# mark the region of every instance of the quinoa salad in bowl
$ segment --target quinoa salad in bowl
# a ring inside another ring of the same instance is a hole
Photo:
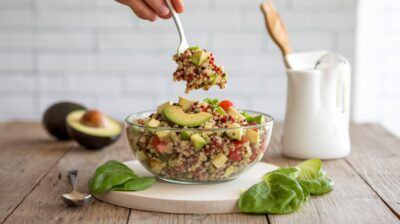
[[[209,90],[213,86],[219,86],[220,90],[226,88],[227,80],[227,75],[223,67],[217,65],[214,61],[214,54],[197,46],[187,48],[184,52],[173,56],[174,61],[176,62],[178,66],[176,70],[173,74],[173,81],[186,81],[186,86],[185,93],[189,93],[191,90],[198,89]]]
[[[192,100],[180,97],[178,103],[166,102],[158,106],[157,111],[150,111],[133,114],[126,118],[128,140],[133,153],[144,167],[159,178],[166,181],[181,183],[193,183],[220,182],[234,179],[251,167],[261,159],[268,146],[273,126],[273,118],[267,114],[251,111],[241,111],[236,109],[231,101],[226,100],[220,101],[218,99]]]

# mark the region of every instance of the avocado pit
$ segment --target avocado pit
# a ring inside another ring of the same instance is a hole
[[[80,123],[89,127],[98,128],[104,128],[108,126],[109,126],[108,121],[103,113],[97,110],[87,110],[83,115],[81,119],[80,118]]]
[[[121,124],[117,121],[101,112],[96,110],[79,110],[71,112],[67,115],[66,120],[68,133],[70,137],[86,148],[91,149],[99,149],[107,146],[113,143],[118,140],[121,135],[122,129]]]

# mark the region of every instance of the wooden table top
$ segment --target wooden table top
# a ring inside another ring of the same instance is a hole
[[[236,214],[210,215],[186,215],[168,214],[127,209],[115,206],[95,200],[90,206],[78,208],[69,208],[61,201],[60,194],[70,191],[70,185],[66,174],[69,169],[78,169],[80,180],[78,189],[87,193],[87,180],[96,167],[108,160],[113,159],[123,161],[132,160],[133,156],[124,137],[114,145],[99,151],[91,151],[83,149],[73,142],[59,142],[50,138],[39,123],[11,122],[0,124],[0,223],[187,223],[400,223],[400,140],[378,125],[368,124],[351,126],[352,151],[348,158],[323,162],[324,168],[331,178],[335,180],[335,187],[334,191],[323,196],[313,196],[307,204],[298,212],[286,215],[258,215]],[[277,124],[274,128],[270,146],[264,158],[267,162],[281,166],[297,164],[299,161],[282,157],[280,153],[282,138],[282,125]]]

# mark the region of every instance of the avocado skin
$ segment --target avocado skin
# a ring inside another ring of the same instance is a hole
[[[115,142],[120,138],[122,130],[118,135],[107,137],[102,137],[90,135],[87,134],[74,129],[69,125],[67,123],[67,127],[68,133],[71,137],[73,139],[79,143],[82,146],[88,149],[94,150],[103,148]]]
[[[54,104],[47,109],[44,114],[42,120],[43,125],[48,132],[50,134],[58,139],[62,141],[66,140],[70,140],[72,138],[68,134],[66,123],[66,117],[71,111],[86,109],[85,107],[79,104],[71,102],[60,102],[55,104]]]

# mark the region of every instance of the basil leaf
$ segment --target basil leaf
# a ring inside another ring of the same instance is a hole
[[[219,101],[220,100],[216,99],[205,98],[203,101],[209,104],[215,106],[213,105],[218,105]]]
[[[301,185],[294,179],[284,174],[277,172],[273,172],[264,176],[262,182],[254,185],[242,194],[239,199],[238,205],[240,212],[257,213],[284,214],[293,212],[299,209],[307,199]]]
[[[225,115],[226,113],[224,109],[218,105],[219,101],[218,99],[213,99],[207,98],[203,100],[205,102],[211,105],[213,110],[214,110],[218,113],[222,115]]]
[[[226,113],[224,109],[218,105],[214,106],[213,105],[213,109],[217,112],[222,115],[225,115]]]
[[[114,160],[112,160],[105,163],[97,168],[94,174],[89,180],[89,188],[91,193],[96,194],[101,194],[113,190],[117,186],[124,186],[124,184],[138,178],[136,182],[131,183],[123,188],[130,189],[141,189],[149,183],[149,180],[145,179],[140,179],[129,167],[122,163]],[[147,183],[138,183],[139,180],[143,180]]]

